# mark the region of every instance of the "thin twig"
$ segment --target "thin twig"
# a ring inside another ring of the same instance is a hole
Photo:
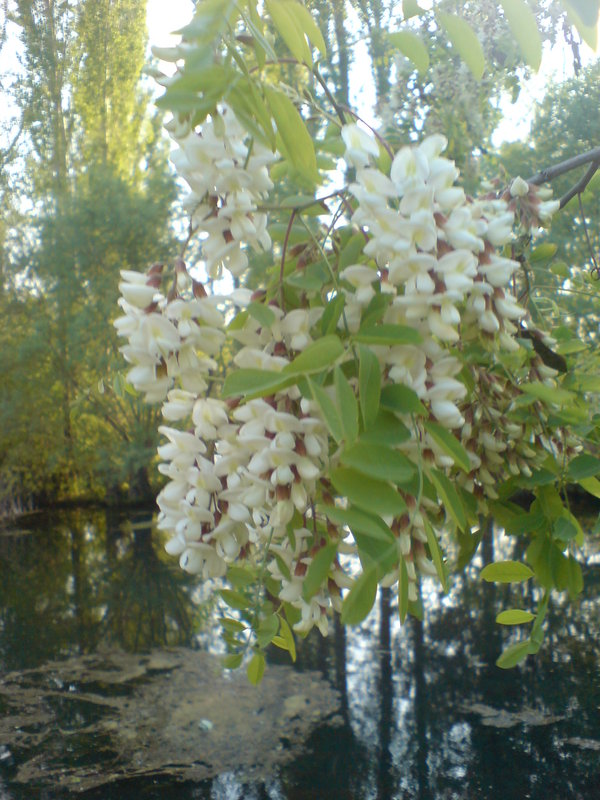
[[[315,64],[312,71],[313,75],[321,86],[327,98],[334,109],[343,127],[346,124],[346,120],[343,109],[344,107],[337,103],[324,78],[320,74],[318,70],[318,66]]]
[[[560,198],[559,209],[563,209],[576,194],[580,196],[600,167],[600,159],[591,163],[588,169],[580,180]]]
[[[194,235],[198,229],[198,226],[194,227],[191,215],[190,217],[188,227],[188,231],[187,236],[183,244],[180,253],[180,257],[183,261],[185,253],[190,242]]]
[[[592,273],[594,273],[597,278],[600,273],[599,266],[592,247],[590,239],[584,212],[581,194],[578,194],[579,207],[586,240],[588,246],[591,259],[593,264],[593,268]]]
[[[288,224],[286,231],[282,249],[279,280],[280,286],[280,299],[282,311],[285,311],[284,282],[284,272],[287,248],[292,227],[297,213],[296,209],[293,209]]]

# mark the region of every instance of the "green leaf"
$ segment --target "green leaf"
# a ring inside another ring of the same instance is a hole
[[[571,555],[567,558],[566,573],[566,587],[571,598],[574,601],[579,593],[583,590],[583,579],[581,567],[577,560]]]
[[[270,15],[274,25],[294,57],[300,62],[312,66],[312,55],[305,39],[304,34],[290,8],[292,4],[281,0],[265,0],[265,5]]]
[[[236,0],[206,0],[198,4],[191,22],[182,28],[174,32],[183,36],[187,39],[202,42],[212,41],[233,22],[233,17],[236,11]]]
[[[275,645],[281,649],[288,651],[288,647],[287,643],[283,637],[277,635],[272,638],[271,644]]]
[[[381,370],[378,359],[371,349],[363,345],[359,345],[359,393],[361,413],[365,429],[374,422],[377,416],[379,409],[381,386]]]
[[[559,261],[553,263],[549,268],[552,273],[556,275],[565,279],[570,278],[570,270],[567,264],[563,261]]]
[[[411,388],[401,384],[387,385],[381,391],[380,404],[382,408],[402,414],[415,414],[421,416],[427,415],[427,410],[420,401],[416,393]]]
[[[530,252],[529,261],[532,263],[546,261],[554,256],[558,248],[556,244],[547,242],[539,245]]]
[[[438,12],[437,16],[450,41],[477,80],[482,78],[485,67],[485,59],[482,47],[476,34],[473,29],[465,19],[454,15]]]
[[[381,321],[386,311],[390,307],[391,301],[391,295],[386,293],[376,293],[363,313],[362,320],[362,327],[369,328],[374,326]]]
[[[204,118],[213,109],[220,98],[220,95],[200,97],[197,93],[189,91],[179,91],[175,89],[170,89],[155,100],[155,105],[160,109],[165,110],[176,111],[185,114],[191,112],[200,112]]]
[[[293,633],[287,621],[280,615],[280,630],[281,636],[284,640],[293,662],[296,662],[296,647]]]
[[[320,509],[334,524],[347,526],[351,530],[358,547],[358,554],[364,569],[374,565],[380,578],[393,570],[398,562],[398,549],[395,537],[391,530],[380,517],[361,510],[352,506],[344,509],[336,507],[326,506]]]
[[[222,664],[225,669],[237,669],[241,665],[243,658],[243,653],[234,653],[225,655],[222,659]]]
[[[247,676],[249,681],[254,685],[258,685],[262,680],[264,673],[266,664],[264,655],[260,652],[255,652],[247,667]]]
[[[577,456],[570,461],[567,470],[567,478],[574,481],[580,481],[583,479],[593,477],[600,474],[600,459],[586,453]]]
[[[249,304],[248,309],[249,314],[265,328],[270,328],[275,321],[276,318],[274,313],[269,306],[261,303],[253,302]]]
[[[281,574],[287,581],[291,581],[292,577],[289,569],[286,563],[282,557],[277,553],[273,553],[276,562],[279,570]]]
[[[344,353],[344,348],[339,338],[335,335],[329,335],[317,340],[309,345],[289,364],[284,367],[282,371],[282,375],[297,375],[301,374],[310,375],[321,371],[326,368],[332,367],[337,359]]]
[[[508,669],[512,668],[525,659],[530,653],[530,644],[529,640],[524,640],[526,641],[517,643],[506,648],[496,662],[497,666],[503,669]]]
[[[519,385],[521,391],[542,401],[549,404],[562,405],[572,402],[575,398],[574,394],[558,387],[552,387],[540,382],[526,382]]]
[[[446,570],[442,555],[437,538],[430,523],[424,518],[426,535],[431,557],[444,592],[448,592],[448,583]]]
[[[243,396],[251,395],[255,397],[270,395],[294,383],[294,377],[273,371],[256,369],[239,369],[230,373],[225,379],[222,391],[222,397]]]
[[[235,589],[243,588],[253,584],[256,579],[255,575],[249,570],[242,567],[230,566],[227,572],[227,580]]]
[[[312,43],[321,53],[325,58],[327,55],[327,50],[325,41],[321,32],[315,21],[306,7],[294,0],[293,2],[286,2],[285,6],[293,17],[297,25]]]
[[[227,331],[236,331],[242,329],[246,323],[249,317],[248,311],[245,309],[238,312],[227,326]]]
[[[536,581],[546,588],[550,588],[554,586],[555,582],[554,570],[555,564],[555,554],[562,555],[552,543],[547,535],[541,533],[536,536],[527,548],[526,553],[527,560],[531,563],[535,571]]]
[[[546,617],[550,596],[550,592],[546,591],[542,599],[538,604],[536,617],[530,633],[530,652],[535,654],[543,642],[544,636],[543,623]]]
[[[534,14],[523,0],[501,0],[501,4],[512,33],[516,40],[527,64],[537,72],[540,66],[542,57],[542,43],[540,34]]]
[[[337,524],[346,526],[351,529],[353,533],[358,532],[378,540],[386,543],[395,542],[395,536],[387,524],[377,515],[351,507],[344,509],[337,506],[323,506],[319,508],[331,521]]]
[[[472,560],[480,544],[483,534],[483,529],[480,528],[472,534],[469,532],[458,532],[459,551],[455,567],[456,572],[462,571]]]
[[[343,601],[341,615],[341,620],[344,625],[356,625],[362,622],[367,616],[371,610],[375,601],[377,589],[377,580],[375,568],[371,568],[364,571],[353,584]]]
[[[368,477],[354,469],[346,468],[337,468],[330,473],[331,481],[338,492],[360,508],[368,511],[375,509],[383,516],[390,515],[394,516],[402,514],[406,509],[406,504],[398,491],[388,484]]]
[[[419,596],[417,601],[408,601],[408,613],[413,617],[422,622],[424,618],[424,608],[423,604],[422,597]]]
[[[270,644],[274,636],[276,636],[279,630],[279,617],[274,614],[270,614],[270,615],[262,619],[256,632],[257,641],[260,647],[263,648]]]
[[[355,264],[359,258],[366,244],[364,235],[362,233],[358,233],[351,236],[341,250],[338,261],[338,269],[340,272],[346,267]],[[374,272],[374,280],[376,276]]]
[[[401,485],[412,479],[415,473],[415,467],[407,457],[395,450],[380,444],[374,444],[367,442],[359,441],[345,449],[340,458],[342,463],[370,477],[390,481]]]
[[[238,610],[245,610],[251,605],[250,601],[244,594],[233,590],[223,589],[218,592],[222,598],[229,607]]]
[[[589,349],[589,344],[590,343],[576,339],[569,341],[565,341],[558,344],[555,352],[561,355],[567,355],[584,351]]]
[[[345,304],[345,299],[344,295],[340,293],[335,295],[330,299],[325,307],[320,323],[321,331],[322,335],[332,334],[337,329],[337,324],[343,312]],[[322,287],[323,282],[320,283]]]
[[[300,114],[290,99],[282,92],[270,87],[265,87],[265,94],[276,124],[281,141],[282,151],[287,159],[308,179],[312,181],[318,181],[316,158],[313,141]]]
[[[246,625],[239,621],[239,620],[227,617],[221,617],[219,621],[221,625],[227,632],[235,634],[246,630]]]
[[[570,0],[569,4],[576,11],[584,25],[592,27],[598,25],[598,17],[600,6],[600,0]]]
[[[535,615],[528,611],[519,609],[509,609],[511,610],[506,610],[499,613],[496,618],[496,622],[503,625],[514,625],[527,623],[535,619]]]
[[[379,412],[375,421],[370,427],[365,430],[361,436],[361,441],[392,446],[402,443],[410,439],[410,432],[406,426],[393,414],[383,410]]]
[[[578,534],[578,530],[574,523],[569,519],[565,517],[560,517],[554,522],[553,531],[554,536],[562,542],[568,543],[576,538]]]
[[[452,457],[456,465],[466,472],[470,472],[471,466],[468,454],[466,450],[453,434],[440,424],[428,421],[424,421],[424,427],[427,432],[441,449],[448,455]]]
[[[309,378],[308,382],[313,398],[318,405],[329,431],[336,442],[339,443],[343,440],[343,430],[340,415],[333,401],[329,395],[324,389]]]
[[[346,444],[350,444],[355,441],[358,435],[358,404],[353,389],[339,366],[336,366],[334,372],[334,382],[336,393],[337,404],[340,411],[340,415],[344,437]]]
[[[296,270],[286,277],[286,283],[292,286],[308,292],[320,292],[324,283],[329,279],[329,274],[324,261],[318,261],[308,265],[304,270]],[[332,334],[335,330],[335,326],[328,332]]]
[[[304,579],[302,591],[304,599],[308,602],[320,589],[327,577],[331,566],[337,553],[337,547],[334,543],[323,547],[315,554],[310,564]]]
[[[458,493],[451,482],[443,472],[433,468],[426,471],[427,475],[434,485],[441,500],[444,509],[453,520],[459,529],[464,530],[467,526],[467,521],[464,507]]]
[[[489,582],[497,582],[504,583],[521,582],[527,580],[533,576],[533,571],[526,565],[520,562],[509,560],[497,562],[488,565],[481,570],[480,577]]]
[[[418,4],[417,0],[403,0],[402,5],[403,15],[404,19],[408,19],[422,14],[423,10]]]
[[[416,329],[409,326],[389,324],[382,324],[378,325],[371,325],[361,328],[357,333],[353,335],[353,340],[366,344],[385,345],[392,346],[396,345],[419,344],[422,342],[422,336]]]
[[[558,491],[554,485],[541,485],[536,491],[537,504],[535,505],[536,509],[541,508],[547,519],[552,522],[559,517],[564,515],[564,508],[562,499]]]
[[[398,559],[398,555],[396,539],[392,531],[380,517],[360,510],[351,506],[346,509],[328,506],[321,509],[328,517],[330,521],[350,528],[357,544],[359,557],[364,568],[372,566],[376,569],[379,578],[392,571],[396,566]]]
[[[408,611],[408,593],[409,581],[407,569],[404,559],[401,556],[399,565],[398,584],[398,608],[400,623],[403,624],[406,619]]]
[[[574,25],[584,41],[594,52],[597,48],[598,36],[597,11],[598,13],[598,0],[562,0],[562,4],[567,12],[569,22]],[[596,16],[596,21],[590,24],[586,20],[594,19],[594,13]]]
[[[600,480],[592,477],[584,479],[578,481],[579,485],[587,492],[593,496],[600,499]]]
[[[423,74],[426,73],[429,67],[429,54],[425,45],[420,37],[410,31],[397,31],[389,34],[388,38],[391,44],[399,49],[403,55],[413,62],[418,71]]]

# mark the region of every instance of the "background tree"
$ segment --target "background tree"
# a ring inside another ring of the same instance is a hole
[[[16,3],[12,20],[19,27],[22,46],[22,71],[16,86],[16,101],[22,110],[26,145],[24,186],[30,194],[19,199],[22,235],[10,249],[5,290],[9,324],[3,328],[2,366],[5,377],[0,397],[3,483],[22,493],[46,491],[49,496],[101,495],[126,481],[138,493],[149,492],[146,470],[154,445],[155,411],[140,407],[134,395],[116,396],[111,389],[111,371],[118,345],[107,324],[115,315],[119,269],[140,267],[173,254],[174,238],[170,225],[175,186],[167,166],[167,147],[160,135],[160,118],[150,113],[150,95],[140,80],[146,48],[145,3],[140,0],[115,0],[56,3],[51,0]]]
[[[540,252],[540,259],[531,265],[531,278],[535,301],[539,306],[539,314],[550,315],[575,329],[582,339],[596,341],[599,317],[598,312],[597,268],[600,254],[600,232],[598,224],[600,209],[600,181],[597,174],[580,194],[573,196],[553,222],[549,242],[549,248]],[[600,124],[600,65],[596,61],[570,79],[550,86],[536,108],[530,135],[527,141],[502,145],[496,160],[508,173],[526,176],[531,173],[531,164],[550,165],[565,159],[571,154],[582,153],[598,148]],[[556,196],[563,197],[585,174],[590,165],[584,165],[577,171],[558,178],[554,181]]]

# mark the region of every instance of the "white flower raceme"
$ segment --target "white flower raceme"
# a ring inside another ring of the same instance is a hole
[[[530,474],[541,462],[540,452],[573,445],[549,440],[542,426],[521,423],[514,411],[521,391],[506,376],[500,353],[521,348],[515,336],[526,315],[509,288],[520,265],[495,251],[513,239],[514,207],[521,207],[537,220],[547,212],[532,188],[515,181],[505,197],[473,202],[456,183],[458,169],[443,153],[447,141],[439,134],[396,153],[388,176],[374,165],[380,148],[367,132],[353,124],[342,129],[348,165],[355,168],[353,221],[366,241],[336,274],[337,232],[333,237],[332,280],[319,289],[293,291],[289,305],[286,285],[236,289],[227,297],[210,297],[178,261],[173,282],[163,289],[160,268],[122,274],[120,306],[125,314],[114,325],[127,342],[121,349],[130,366],[127,379],[151,401],[163,401],[159,471],[168,480],[158,497],[160,529],[168,535],[167,549],[187,571],[209,578],[224,576],[231,564],[247,563],[271,575],[270,594],[295,609],[295,630],[303,633],[315,626],[326,634],[330,609],[341,610],[342,594],[353,582],[341,553],[358,549],[352,535],[326,507],[351,508],[352,503],[335,493],[332,469],[345,464],[348,431],[339,432],[327,411],[341,406],[339,390],[359,395],[362,432],[363,348],[370,338],[355,335],[363,325],[386,335],[369,347],[379,364],[385,417],[395,413],[403,433],[388,445],[434,481],[436,469],[476,498],[482,508],[495,494],[499,473],[506,462],[513,474]],[[225,103],[194,132],[184,126],[176,132],[180,147],[173,159],[192,190],[186,202],[200,234],[207,271],[214,276],[227,269],[237,278],[247,266],[249,249],[268,250],[271,246],[266,216],[260,209],[272,186],[267,167],[275,156],[249,137]],[[418,576],[434,574],[431,539],[451,523],[450,511],[429,492],[390,483],[406,513],[383,518],[395,537],[397,558],[382,582],[390,586],[406,574],[409,599],[416,601]],[[332,371],[309,368],[298,384],[285,387],[291,361],[336,326],[343,347]],[[229,379],[220,395],[223,363],[229,371],[247,370],[244,377],[280,388],[261,398],[241,392],[232,399]],[[460,439],[468,455],[467,470],[457,468],[439,426]],[[308,596],[304,579],[315,560],[331,555],[329,570]],[[531,369],[520,379],[555,384],[555,377],[534,354]],[[327,316],[341,297],[345,303],[329,327]],[[481,351],[490,353],[488,371],[481,366]],[[344,424],[352,428],[352,400]]]
[[[185,131],[183,138],[173,134],[179,148],[171,157],[180,175],[189,183],[191,192],[185,203],[203,239],[203,255],[209,276],[219,277],[224,267],[237,277],[247,268],[248,259],[244,249],[246,245],[259,250],[269,250],[271,246],[266,215],[258,210],[261,201],[273,187],[267,168],[278,156],[249,136],[239,123],[230,107],[223,103],[202,125],[199,130]]]

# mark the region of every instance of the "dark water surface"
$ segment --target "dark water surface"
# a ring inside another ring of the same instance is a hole
[[[0,727],[0,800],[66,799],[101,800],[173,799],[252,800],[482,799],[600,799],[600,604],[600,569],[592,558],[584,569],[585,591],[577,608],[558,599],[549,611],[549,632],[540,654],[514,670],[502,671],[493,665],[504,644],[517,634],[494,623],[497,611],[509,606],[532,607],[532,598],[509,594],[528,590],[481,584],[474,574],[455,579],[450,597],[441,598],[428,586],[426,622],[411,621],[399,628],[394,596],[382,591],[373,614],[361,628],[344,630],[337,623],[326,640],[316,633],[301,643],[296,670],[270,665],[262,701],[257,702],[256,690],[215,677],[239,704],[240,728],[220,742],[211,718],[196,720],[195,703],[202,692],[210,700],[211,670],[204,665],[202,649],[220,650],[211,636],[211,609],[194,579],[182,573],[144,522],[151,512],[128,513],[84,510],[32,517],[15,529],[0,530],[0,717],[11,722]],[[200,725],[206,746],[190,767],[200,771],[223,750],[223,771],[203,780],[189,780],[189,751],[195,741],[181,722],[181,757],[155,768],[142,756],[151,752],[152,741],[132,741],[155,716],[167,748],[177,744],[178,731],[166,730],[160,706],[173,702],[146,682],[163,673],[175,697],[182,696],[181,716],[187,707],[194,726]],[[79,775],[111,773],[130,760],[138,773],[83,792],[78,790]],[[276,732],[265,716],[269,698],[282,709]],[[118,715],[116,723],[96,724],[105,711]],[[150,656],[109,655],[142,651]],[[236,751],[245,768],[236,771]],[[133,694],[145,698],[138,710]],[[224,694],[216,698],[226,714]],[[59,776],[68,774],[71,792]],[[260,754],[261,741],[273,752]],[[254,749],[244,750],[244,738]]]

